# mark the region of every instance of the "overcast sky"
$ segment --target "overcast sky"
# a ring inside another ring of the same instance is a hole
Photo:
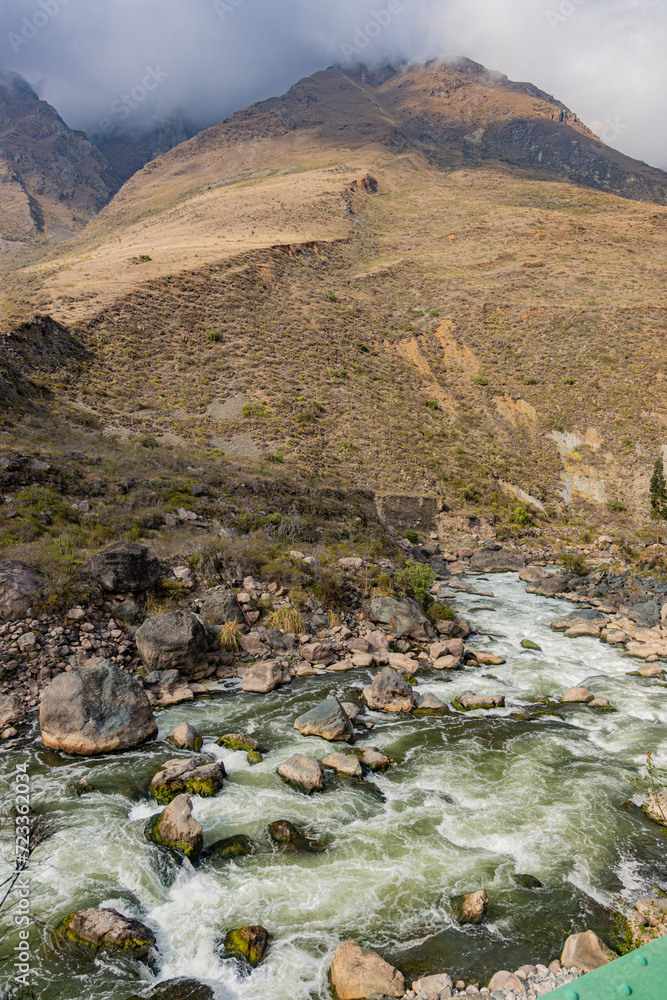
[[[465,55],[517,80],[528,80],[563,101],[608,142],[630,155],[667,169],[667,124],[664,106],[667,86],[667,0],[53,0],[51,0],[0,0],[0,69],[19,71],[72,127],[106,133],[140,123],[155,112],[167,116],[178,107],[201,125],[210,124],[257,100],[282,93],[299,78],[334,63],[377,63],[400,59],[421,60],[439,56]]]

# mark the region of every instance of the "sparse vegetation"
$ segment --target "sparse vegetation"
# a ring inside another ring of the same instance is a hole
[[[240,651],[242,647],[241,645],[242,629],[236,620],[229,620],[224,623],[219,634],[219,644],[221,649],[225,651],[234,653]]]
[[[297,608],[287,605],[283,605],[272,612],[266,619],[266,623],[269,627],[281,629],[283,632],[293,634],[301,634],[304,632],[305,624],[303,616]]]

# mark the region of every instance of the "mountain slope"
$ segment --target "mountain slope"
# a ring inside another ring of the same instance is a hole
[[[109,200],[119,186],[108,163],[83,133],[71,131],[47,102],[41,101],[24,79],[17,74],[3,72],[0,76],[0,233],[7,240],[56,242],[70,237],[84,226]]]
[[[255,106],[169,152],[135,175],[81,235],[46,261],[16,275],[15,306],[28,317],[38,308],[69,329],[89,352],[81,376],[36,370],[44,396],[21,403],[44,407],[59,420],[80,412],[108,434],[209,455],[240,455],[252,462],[281,461],[306,476],[393,493],[427,496],[462,517],[495,519],[505,532],[521,528],[526,506],[554,525],[579,516],[640,530],[647,514],[648,478],[667,429],[664,264],[667,207],[602,191],[484,155],[484,143],[449,144],[455,124],[434,142],[438,116],[428,117],[429,149],[423,113],[438,67],[370,79],[331,69],[297,85],[286,97]],[[537,107],[526,127],[579,136],[611,163],[616,157],[575,121],[561,122],[567,111],[528,85],[510,84],[465,68],[447,71],[467,94],[449,114],[464,136],[504,125],[519,128],[515,101]]]

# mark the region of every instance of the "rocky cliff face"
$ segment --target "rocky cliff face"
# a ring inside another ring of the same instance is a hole
[[[72,131],[51,106],[39,98],[23,78],[16,74],[0,74],[0,231],[6,239],[27,241],[43,239],[53,242],[67,238],[80,229],[108,202],[119,186],[109,164],[83,133]]]

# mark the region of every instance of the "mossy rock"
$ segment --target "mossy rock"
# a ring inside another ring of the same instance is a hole
[[[217,745],[226,747],[228,749],[238,751],[244,751],[248,752],[255,751],[261,754],[267,750],[256,740],[243,734],[228,734],[220,737],[216,740]]]
[[[402,675],[405,681],[412,687],[417,687],[418,683],[412,674],[408,673],[403,673]]]
[[[245,835],[236,835],[217,841],[209,847],[207,854],[212,857],[224,859],[242,856],[250,856],[253,852],[253,844],[249,837]]]
[[[229,931],[226,935],[224,945],[227,952],[236,957],[245,960],[250,966],[255,967],[261,960],[268,946],[269,934],[261,925],[255,925]]]
[[[151,930],[136,919],[124,917],[112,908],[89,908],[85,910],[71,912],[61,921],[56,930],[55,936],[95,953],[105,952],[117,955],[125,955],[135,959],[146,960],[151,949],[155,947],[155,938]]]
[[[538,651],[542,651],[542,647],[530,639],[525,638],[521,641],[520,645],[525,649]]]
[[[144,830],[144,834],[146,839],[156,844],[167,848],[172,851],[182,854],[194,861],[200,852],[191,844],[186,842],[173,842],[165,840],[160,836],[159,827],[159,822],[162,814],[159,813],[149,819]]]
[[[247,752],[247,760],[250,765],[254,765],[262,762],[264,758],[260,752],[256,750],[251,750]]]
[[[151,793],[156,801],[161,805],[167,805],[179,795],[185,793],[189,795],[198,795],[202,797],[213,797],[218,793],[219,789],[216,783],[206,779],[193,779],[182,783],[181,787],[177,788],[171,788],[163,786],[159,786],[151,789]]]

